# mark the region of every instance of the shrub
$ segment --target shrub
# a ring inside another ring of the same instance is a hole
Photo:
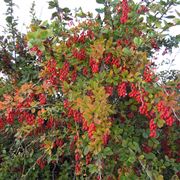
[[[81,8],[72,15],[69,9],[59,7],[58,1],[49,1],[50,9],[57,9],[53,14],[51,22],[40,22],[35,17],[26,36],[18,36],[14,33],[13,39],[5,40],[6,48],[1,47],[2,71],[7,76],[7,80],[2,80],[1,85],[3,89],[1,93],[0,110],[1,115],[0,122],[1,133],[0,178],[5,179],[101,179],[178,179],[179,165],[179,155],[178,146],[179,142],[178,131],[179,123],[177,103],[178,87],[175,79],[172,86],[160,83],[154,71],[155,65],[152,61],[153,54],[164,46],[170,50],[178,44],[178,36],[172,37],[164,33],[171,27],[177,24],[168,21],[167,13],[171,6],[179,4],[175,1],[143,2],[137,4],[133,1],[127,2],[127,0],[115,1],[96,0],[105,7],[96,11],[100,14],[94,18],[91,13],[84,13]],[[72,25],[73,21],[79,23]]]

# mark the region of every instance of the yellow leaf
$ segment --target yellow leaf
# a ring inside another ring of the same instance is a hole
[[[51,150],[53,147],[53,142],[49,141],[50,140],[45,140],[44,146],[45,150],[49,156],[50,155],[52,154]]]
[[[4,104],[4,102],[0,101],[0,110],[4,110],[6,107]]]
[[[111,38],[106,42],[106,49],[109,49],[111,46],[113,41],[113,37],[109,37]]]
[[[34,113],[36,113],[34,112],[36,111],[34,107],[32,110],[31,108],[31,112]]]
[[[14,98],[15,103],[16,102],[19,102],[20,103],[24,101],[24,98],[18,95],[17,94]]]
[[[105,49],[104,46],[104,42],[105,40],[101,38],[100,40],[96,40],[92,46],[91,44],[91,50],[90,57],[91,57],[96,60],[98,61],[98,59],[100,59],[103,55]]]
[[[162,119],[158,119],[157,122],[157,126],[160,128],[162,128],[165,123],[166,122]]]
[[[159,176],[155,177],[155,180],[164,180],[163,176],[161,175],[157,175]]]

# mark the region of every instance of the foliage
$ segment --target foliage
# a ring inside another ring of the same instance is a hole
[[[3,37],[0,50],[1,70],[8,79],[0,81],[1,92],[0,107],[0,152],[0,178],[5,179],[102,179],[149,179],[153,180],[168,179],[179,179],[179,144],[178,129],[179,125],[178,110],[178,90],[179,86],[176,79],[165,85],[158,81],[158,77],[153,70],[155,65],[151,61],[153,54],[163,46],[170,50],[178,45],[178,36],[174,37],[166,34],[168,29],[179,24],[178,17],[167,15],[170,9],[180,3],[176,0],[168,1],[148,1],[137,4],[133,1],[97,0],[96,2],[103,5],[103,9],[97,9],[98,15],[94,18],[91,13],[84,13],[81,8],[73,13],[67,8],[61,8],[56,0],[49,2],[49,9],[55,9],[50,23],[37,20],[34,11],[34,3],[31,10],[33,20],[28,33],[24,35],[16,31],[15,26],[12,26],[9,37]],[[12,1],[5,0],[12,7]]]

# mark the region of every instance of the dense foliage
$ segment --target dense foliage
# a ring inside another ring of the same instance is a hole
[[[77,179],[105,179],[109,180],[118,179],[122,180],[137,179],[149,179],[153,180],[172,179],[179,179],[179,148],[180,140],[178,136],[179,121],[178,114],[178,95],[179,91],[178,76],[161,81],[154,71],[156,67],[153,58],[154,53],[165,47],[166,53],[171,51],[173,47],[178,47],[179,36],[171,36],[167,34],[168,29],[180,24],[179,14],[176,10],[176,16],[168,14],[172,7],[176,7],[179,3],[175,0],[167,1],[143,1],[137,4],[133,1],[121,0],[95,0],[103,7],[95,10],[99,13],[94,19],[91,13],[84,13],[81,8],[72,13],[69,9],[60,7],[57,0],[49,1],[49,9],[55,9],[51,22],[42,22],[37,19],[34,12],[34,3],[31,9],[32,21],[28,32],[25,36],[16,29],[17,22],[13,16],[13,5],[12,0],[5,0],[8,6],[7,15],[8,34],[1,37],[0,54],[0,69],[4,76],[0,82],[0,143],[0,179]]]

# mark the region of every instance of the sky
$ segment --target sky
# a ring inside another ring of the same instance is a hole
[[[15,16],[19,19],[18,23],[19,23],[18,29],[22,32],[26,32],[28,26],[31,20],[30,14],[29,12],[32,5],[33,0],[14,0],[12,1],[16,4],[15,11]],[[68,7],[71,9],[82,7],[83,11],[87,12],[88,11],[92,12],[96,14],[95,8],[101,7],[102,6],[98,4],[97,5],[96,0],[59,0],[59,3],[61,7]],[[168,54],[165,56],[161,56],[162,52],[159,53],[158,58],[158,64],[159,62],[160,64],[163,59],[175,59],[174,63],[170,65],[169,64],[167,65],[161,66],[160,70],[172,69],[176,69],[180,70],[180,48],[175,48],[177,49],[173,49],[173,53],[172,54]],[[52,10],[48,10],[48,0],[35,0],[36,6],[35,8],[37,17],[40,19],[45,20],[50,19],[51,17]],[[0,0],[0,6],[1,4],[0,11],[0,35],[3,30],[3,27],[5,27],[5,17],[6,7],[4,1],[5,0]],[[179,34],[180,30],[180,26],[176,27],[174,27],[170,29],[170,34],[175,35]],[[178,7],[178,11],[180,12],[180,7]]]

